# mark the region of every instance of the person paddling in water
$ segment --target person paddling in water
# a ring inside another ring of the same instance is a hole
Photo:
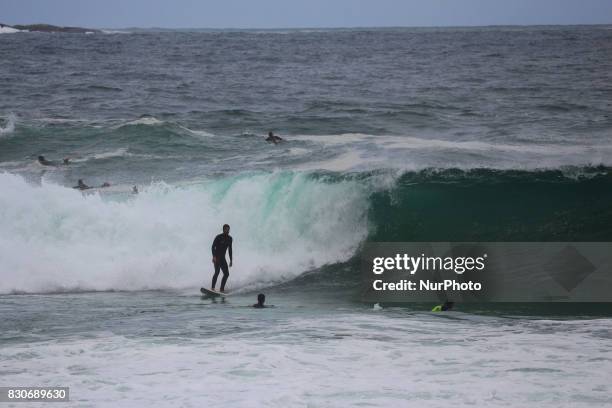
[[[268,136],[265,140],[268,142],[273,142],[271,143],[277,144],[282,141],[285,140],[280,137],[273,134],[274,133],[270,131],[268,134]]]
[[[82,179],[79,179],[77,185],[73,187],[74,189],[83,190],[92,189],[96,187],[89,186],[84,183]],[[105,182],[98,188],[106,188],[111,186],[111,184],[107,182]]]
[[[83,190],[90,189],[94,187],[89,186],[84,183],[82,179],[79,179],[77,185],[73,187],[74,189]]]
[[[57,166],[58,164],[57,162],[53,161],[47,160],[44,156],[40,155],[37,160],[38,160],[38,163],[44,166]],[[67,165],[71,164],[69,158],[64,158],[62,163],[64,164],[62,165]]]
[[[229,270],[225,255],[226,251],[229,250],[229,258],[230,260],[229,267],[232,267],[233,260],[232,257],[232,246],[233,238],[229,235],[230,227],[227,223],[223,227],[223,233],[216,236],[212,244],[212,260],[215,270],[212,281],[212,290],[214,291],[220,270],[224,273],[221,281],[220,292],[224,293],[227,280],[229,276]]]

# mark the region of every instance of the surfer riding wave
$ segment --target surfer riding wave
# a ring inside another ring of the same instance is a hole
[[[230,227],[227,223],[223,227],[223,233],[216,236],[212,245],[212,261],[215,267],[215,271],[213,276],[211,289],[214,291],[220,270],[224,273],[221,282],[220,292],[225,292],[225,285],[229,276],[229,269],[232,265],[233,261],[232,256],[232,246],[233,238],[229,235]],[[230,261],[229,268],[225,257],[225,253],[229,250],[229,255]]]

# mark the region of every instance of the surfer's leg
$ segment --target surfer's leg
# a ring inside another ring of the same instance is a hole
[[[223,271],[223,276],[222,278],[220,291],[223,292],[225,288],[225,285],[229,276],[229,269],[227,263],[225,259],[223,259],[220,266],[222,271]]]
[[[217,279],[219,274],[220,268],[220,263],[218,260],[214,265],[215,271],[212,281],[212,290],[216,289],[215,288]],[[222,286],[223,288],[223,283]]]

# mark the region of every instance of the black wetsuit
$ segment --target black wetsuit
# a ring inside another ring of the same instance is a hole
[[[220,234],[215,237],[212,246],[212,255],[216,258],[215,267],[215,272],[212,281],[212,289],[216,288],[215,287],[219,272],[221,269],[223,272],[223,278],[222,278],[220,290],[224,292],[225,285],[229,275],[229,270],[225,255],[226,252],[229,248],[229,253],[230,263],[232,260],[232,244],[233,240],[230,235]]]

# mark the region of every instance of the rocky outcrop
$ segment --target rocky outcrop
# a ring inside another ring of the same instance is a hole
[[[0,23],[0,28],[8,27],[9,29],[13,29],[22,31],[37,32],[53,32],[68,33],[83,33],[92,32],[97,33],[101,30],[78,27],[69,27],[57,26],[46,24],[15,25],[8,25]]]

